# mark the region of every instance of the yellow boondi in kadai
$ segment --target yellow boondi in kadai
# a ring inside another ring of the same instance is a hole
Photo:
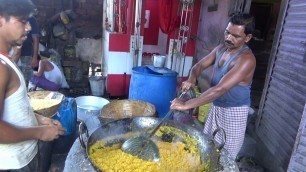
[[[159,163],[148,161],[143,160],[129,154],[124,153],[121,149],[121,144],[116,144],[110,147],[106,146],[102,142],[98,142],[91,146],[89,150],[89,155],[94,165],[104,172],[190,172],[205,171],[205,164],[201,164],[200,155],[191,148],[186,149],[186,145],[182,142],[170,142],[155,141],[159,149],[160,153],[160,161]]]

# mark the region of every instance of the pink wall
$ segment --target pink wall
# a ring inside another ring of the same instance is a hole
[[[230,0],[226,0],[218,1],[218,10],[216,11],[208,12],[207,9],[208,5],[213,4],[213,0],[203,0],[201,6],[201,10],[199,23],[197,36],[195,34],[196,43],[195,58],[193,62],[194,64],[201,59],[206,55],[216,46],[223,41],[223,36],[224,30],[227,25],[228,15]],[[212,72],[211,68],[207,68],[198,79],[198,85],[201,91],[204,91],[208,89],[210,85],[211,72]]]
[[[213,0],[203,0],[201,6],[200,20],[199,21],[198,32],[195,39],[197,40],[196,45],[196,54],[195,52],[196,61],[199,60],[209,53],[211,49],[218,45],[219,43],[223,41],[223,32],[227,25],[228,15],[229,6],[231,1],[229,0],[215,1],[218,2],[218,10],[216,11],[208,12],[207,10],[207,6],[211,4],[213,4]]]

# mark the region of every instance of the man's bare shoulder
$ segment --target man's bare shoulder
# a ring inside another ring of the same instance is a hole
[[[216,54],[220,53],[220,52],[226,48],[224,44],[219,44],[219,45],[215,47]]]
[[[2,59],[0,57],[0,68],[1,74],[5,74],[5,73],[9,72],[9,67],[7,63]]]
[[[0,59],[0,71],[1,75],[0,80],[0,87],[5,88],[6,88],[6,87],[9,83],[9,79],[11,75],[10,72],[10,68],[8,64],[2,59]]]
[[[206,57],[213,57],[214,58],[226,47],[222,44],[220,44],[213,49],[212,50]]]
[[[254,54],[253,54],[251,50],[247,50],[240,55],[243,60],[249,61],[255,63],[256,63],[256,59]]]
[[[1,91],[4,91],[5,89],[5,95],[8,96],[14,92],[16,90],[17,90],[20,84],[20,82],[16,73],[13,68],[2,59],[0,59],[0,71],[1,75],[0,80],[0,87],[2,88]]]
[[[247,78],[249,76],[254,73],[254,71],[256,67],[256,60],[254,55],[251,50],[247,50],[243,52],[242,52],[234,62],[234,66],[245,73]],[[248,82],[249,81],[245,82],[248,83]]]

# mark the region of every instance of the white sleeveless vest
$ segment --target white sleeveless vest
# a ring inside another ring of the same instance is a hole
[[[2,120],[15,126],[24,128],[28,127],[37,126],[37,121],[35,115],[31,106],[27,95],[27,91],[25,82],[24,78],[22,74],[18,68],[15,63],[14,63],[4,55],[0,54],[0,62],[3,62],[9,65],[17,74],[20,80],[20,86],[17,91],[5,99],[4,104],[3,118]],[[19,169],[25,166],[34,158],[37,153],[38,148],[37,144],[37,140],[28,140],[23,142],[8,144],[0,144],[0,170],[11,169]]]

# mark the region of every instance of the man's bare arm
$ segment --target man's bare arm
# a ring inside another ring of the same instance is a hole
[[[39,36],[37,35],[32,35],[33,45],[33,55],[31,61],[31,67],[37,67],[38,65],[38,58],[39,42]]]
[[[227,74],[223,76],[223,77],[219,83],[219,84],[213,87],[212,87],[200,95],[198,98],[192,99],[186,102],[187,107],[184,107],[188,109],[196,107],[213,101],[221,96],[226,93],[230,89],[244,81],[247,76],[252,75],[255,69],[256,63],[254,56],[250,54],[249,54],[244,57],[239,59],[239,60]]]

